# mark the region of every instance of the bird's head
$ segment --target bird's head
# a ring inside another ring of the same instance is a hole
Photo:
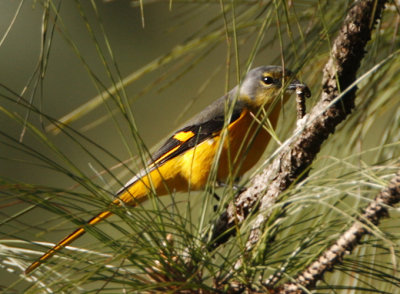
[[[244,79],[240,87],[239,99],[245,102],[250,107],[256,109],[263,107],[268,107],[280,97],[283,99],[283,104],[287,100],[291,93],[296,90],[301,90],[307,98],[311,95],[309,88],[304,84],[298,81],[290,70],[285,70],[279,66],[262,66],[250,70]]]

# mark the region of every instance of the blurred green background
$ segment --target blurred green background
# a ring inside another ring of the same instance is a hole
[[[322,68],[329,57],[331,43],[350,5],[348,1],[194,1],[145,1],[142,10],[138,1],[4,1],[0,2],[0,73],[1,95],[0,106],[38,128],[47,138],[43,141],[39,140],[21,124],[3,112],[0,116],[1,139],[0,150],[0,172],[2,183],[0,218],[0,239],[56,242],[76,226],[67,216],[55,213],[44,204],[53,193],[44,194],[47,188],[54,188],[54,199],[48,202],[64,209],[78,219],[86,219],[106,206],[107,199],[140,168],[137,135],[132,129],[137,126],[139,136],[150,150],[186,120],[232,88],[249,67],[272,64],[281,65],[298,72],[298,77],[311,87],[314,96],[307,102],[309,110],[319,97]],[[373,74],[366,75],[360,82],[356,110],[328,141],[313,166],[309,182],[291,192],[297,207],[289,207],[285,225],[277,242],[303,244],[304,256],[293,268],[292,273],[309,261],[338,235],[359,211],[380,189],[398,165],[399,149],[399,92],[400,78],[399,61],[398,10],[392,7],[386,13],[367,49],[368,53],[360,70],[360,76],[389,56],[394,55]],[[6,98],[13,97],[13,101],[19,101],[5,87],[22,96],[44,114],[59,119],[85,104],[122,79],[140,73],[139,78],[124,87],[134,119],[128,119],[118,105],[122,92],[85,114],[80,114],[70,126],[80,134],[69,132],[88,152],[64,133],[56,134],[48,130],[49,120]],[[397,268],[399,263],[390,264],[398,255],[398,234],[395,229],[399,214],[393,211],[394,221],[385,223],[386,238],[369,239],[365,242],[369,247],[360,249],[361,254],[370,263],[369,248],[382,249],[387,272]],[[26,289],[31,284],[21,275],[22,266],[16,268],[1,263],[0,285],[4,288],[15,282],[11,288],[17,292]],[[281,142],[289,136],[295,125],[295,106],[292,100],[282,112],[278,132]],[[329,281],[337,285],[356,285],[359,272],[341,275],[350,269],[363,267],[350,260],[337,275],[332,274]],[[212,211],[213,206],[200,197],[190,198],[194,221],[205,208],[208,221],[219,214]],[[110,193],[95,195],[76,182],[66,171],[84,176]],[[106,246],[88,234],[72,245],[110,252]],[[268,259],[278,269],[294,251],[290,246]],[[40,153],[61,166],[54,169],[44,168]],[[37,198],[24,197],[22,182],[37,192]],[[50,144],[54,144],[75,166],[51,151]],[[316,243],[309,245],[307,239],[315,224]],[[22,259],[26,266],[36,255],[25,254]],[[121,233],[110,227],[106,234],[121,237]],[[23,145],[38,151],[39,155],[30,156]],[[279,145],[275,143],[270,145],[265,157]],[[188,203],[189,195],[180,195],[180,201]],[[105,167],[111,170],[114,176],[103,173]],[[83,289],[97,289],[83,282]],[[310,217],[316,223],[300,222]],[[132,169],[119,167],[123,161]],[[152,203],[145,203],[144,208],[152,208]],[[70,196],[67,191],[83,193]],[[87,141],[85,137],[96,143],[100,148]],[[122,223],[116,216],[112,221]],[[22,144],[17,143],[23,134]]]

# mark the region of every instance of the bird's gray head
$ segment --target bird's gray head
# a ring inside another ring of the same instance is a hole
[[[281,95],[282,95],[284,101],[287,99],[292,91],[301,88],[306,92],[306,96],[309,96],[309,90],[307,86],[299,82],[291,71],[285,70],[279,66],[262,66],[253,69],[248,72],[240,86],[239,100],[243,101],[250,107],[258,108],[262,106],[266,106],[270,104]]]

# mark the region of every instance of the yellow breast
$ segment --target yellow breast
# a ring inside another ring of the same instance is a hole
[[[191,150],[181,155],[180,166],[181,176],[187,180],[192,190],[202,189],[206,184],[213,166],[214,161],[219,161],[216,165],[216,179],[224,183],[230,176],[234,179],[240,177],[257,163],[265,150],[271,137],[269,133],[261,126],[256,121],[253,114],[246,109],[239,118],[229,126],[225,135],[222,133],[214,137],[203,142]],[[271,125],[275,126],[279,114],[279,110],[275,110],[276,115],[270,115]],[[221,147],[219,147],[222,139],[224,140]],[[221,149],[219,154],[219,148]]]

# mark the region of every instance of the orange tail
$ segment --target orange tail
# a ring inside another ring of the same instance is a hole
[[[146,200],[150,189],[150,178],[155,187],[158,194],[166,194],[165,186],[160,171],[156,169],[149,174],[151,177],[136,177],[131,182],[117,193],[118,198],[113,201],[112,205],[120,206],[122,202],[134,206]],[[85,228],[78,228],[71,234],[66,237],[48,251],[36,261],[29,266],[25,271],[27,275],[35,269],[61,249],[66,246],[85,233]],[[104,211],[88,221],[87,225],[94,225],[112,215],[112,212],[108,211]]]
[[[52,248],[49,250],[36,261],[29,266],[25,271],[25,274],[29,274],[31,272],[39,266],[45,261],[51,257],[58,251],[72,242],[81,236],[85,233],[85,229],[83,228],[79,228],[69,235],[62,240]],[[87,225],[94,225],[105,219],[111,215],[112,215],[112,212],[108,211],[104,211],[91,219],[88,221]]]

